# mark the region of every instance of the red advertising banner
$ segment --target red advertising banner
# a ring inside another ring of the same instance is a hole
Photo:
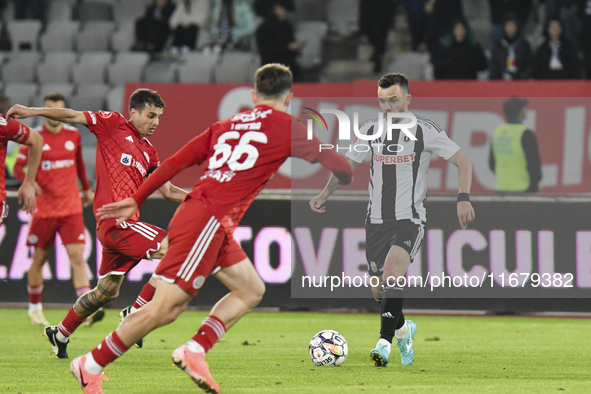
[[[524,124],[534,131],[538,141],[542,167],[542,193],[591,193],[591,119],[589,115],[591,108],[591,83],[586,81],[512,82],[423,82],[415,81],[410,87],[413,98],[409,109],[438,123],[469,157],[474,166],[473,193],[491,193],[494,189],[495,177],[488,165],[490,138],[494,129],[504,122],[502,106],[507,97],[516,96],[529,98]],[[227,84],[129,84],[126,90],[126,99],[137,87],[147,87],[158,91],[167,103],[160,126],[150,140],[157,148],[162,159],[169,157],[189,140],[203,132],[210,124],[252,107],[251,86]],[[307,117],[300,112],[304,105],[318,110],[326,106],[339,109],[341,98],[366,97],[377,97],[376,81],[359,81],[351,84],[295,84],[294,89],[295,96],[291,106],[292,113],[306,123]],[[302,177],[292,177],[288,168],[284,168],[268,183],[267,188],[322,189],[330,174],[319,167]],[[443,160],[433,157],[429,181],[429,193],[451,194],[457,192],[457,169]],[[367,190],[370,164],[362,163],[355,172],[355,182],[343,190]],[[178,175],[172,182],[184,188],[192,187],[201,174],[202,168],[192,168]],[[335,140],[338,127],[333,121],[329,131]],[[379,110],[376,98],[375,111]]]

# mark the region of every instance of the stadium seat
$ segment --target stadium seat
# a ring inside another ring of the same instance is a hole
[[[260,63],[259,57],[255,53],[235,52],[226,52],[223,56],[221,62],[214,69],[214,76],[215,82],[226,83],[237,83],[254,82],[254,74]]]
[[[52,83],[65,83],[71,81],[71,76],[72,68],[77,58],[76,52],[50,52],[45,55],[44,60],[36,65],[37,74],[37,79],[41,84]]]
[[[49,2],[48,1],[48,6],[47,19],[49,22],[58,21],[64,21],[72,19],[73,9],[73,2],[70,0],[54,0]]]
[[[105,110],[105,97],[109,89],[108,85],[99,83],[91,83],[87,84],[79,84],[77,92],[72,96],[70,107],[77,110],[82,111],[86,110],[93,111]]]
[[[8,31],[11,38],[12,46],[13,50],[37,50],[37,44],[38,38],[42,25],[41,21],[33,20],[20,20],[8,22]]]
[[[95,1],[84,1],[80,3],[77,8],[77,13],[78,17],[82,22],[95,21],[106,21],[113,20],[113,5],[103,1]]]
[[[6,82],[33,82],[35,79],[35,67],[40,59],[40,54],[37,52],[13,52],[10,57],[8,63],[3,66],[2,71],[2,80]]]
[[[149,3],[149,1],[139,0],[121,0],[114,4],[114,16],[116,21],[120,23],[133,22],[144,14],[146,10],[146,7]]]
[[[106,21],[91,21],[85,23],[81,32],[76,37],[76,49],[81,52],[94,51],[105,51],[109,50],[110,35],[116,25],[112,22]]]
[[[323,39],[326,35],[328,31],[328,23],[320,21],[302,22],[298,23],[295,34],[297,42],[305,43],[298,59],[299,64],[303,67],[306,68],[317,66],[322,63],[322,47]]]
[[[145,68],[149,61],[149,56],[147,53],[131,52],[121,52],[118,53],[114,62],[108,65],[107,70],[108,81],[113,84],[123,84],[129,82],[137,82],[141,81]]]
[[[330,25],[330,30],[345,36],[349,36],[357,29],[359,14],[359,0],[329,0],[327,6],[327,18]]]
[[[427,79],[428,74],[426,69],[430,66],[429,59],[429,54],[425,53],[409,52],[403,52],[398,54],[397,53],[395,60],[388,65],[385,71],[390,72],[403,73],[411,80],[422,80]]]
[[[179,69],[179,82],[188,83],[208,83],[213,81],[213,72],[219,59],[217,55],[210,54],[192,53],[184,57],[184,62]]]
[[[32,101],[36,96],[38,92],[38,85],[34,83],[6,83],[4,90],[4,94],[10,99],[13,104],[19,104],[27,106],[31,105]]]
[[[130,50],[133,45],[135,41],[135,21],[125,21],[120,23],[116,31],[114,31],[111,37],[111,46],[113,51],[118,52],[126,52]]]
[[[111,62],[112,58],[111,52],[102,51],[104,52],[88,52],[82,53],[78,63],[73,66],[72,73],[73,81],[79,83],[103,83],[105,80],[105,72],[107,65]]]
[[[66,99],[66,106],[69,106],[74,90],[74,84],[70,83],[49,83],[45,84],[42,84],[38,94],[33,101],[33,105],[38,107],[43,105],[43,98],[46,94],[51,93],[59,93],[63,95]]]
[[[113,112],[123,112],[124,107],[124,103],[125,85],[123,84],[119,84],[111,88],[107,94],[106,99],[106,107],[108,111]]]
[[[178,65],[174,62],[160,61],[154,61],[147,66],[145,73],[145,78],[144,78],[146,82],[156,82],[167,83],[176,82],[176,77]]]
[[[41,37],[40,41],[42,50],[46,53],[56,51],[72,51],[74,47],[74,39],[80,27],[80,23],[76,21],[55,21],[49,23]]]
[[[326,21],[326,1],[310,0],[295,0],[295,10],[293,13],[293,20],[297,22],[302,21]]]

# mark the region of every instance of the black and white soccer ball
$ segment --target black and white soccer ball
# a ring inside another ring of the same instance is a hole
[[[332,330],[322,330],[314,336],[310,342],[309,349],[309,356],[316,366],[340,366],[346,359],[348,352],[348,346],[346,340],[339,332]]]

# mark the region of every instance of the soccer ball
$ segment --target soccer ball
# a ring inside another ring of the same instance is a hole
[[[316,366],[340,366],[346,359],[348,352],[348,346],[344,337],[336,331],[330,330],[323,330],[315,335],[310,342],[309,349],[309,356]]]

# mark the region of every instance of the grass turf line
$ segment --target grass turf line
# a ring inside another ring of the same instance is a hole
[[[368,357],[378,338],[379,317],[368,314],[285,313],[259,312],[247,315],[216,344],[207,357],[213,375],[224,393],[362,393],[396,392],[415,393],[500,393],[591,392],[591,381],[588,377],[591,338],[588,334],[589,320],[500,317],[464,317],[408,316],[419,326],[415,343],[416,361],[410,366],[401,366],[397,347],[393,350],[388,368],[376,368]],[[79,384],[67,370],[72,359],[89,351],[119,324],[118,310],[108,310],[105,320],[89,328],[81,327],[74,335],[68,348],[70,360],[59,360],[52,354],[50,345],[42,336],[42,327],[31,327],[25,309],[0,309],[0,328],[4,338],[0,347],[0,393],[80,393]],[[131,348],[125,355],[104,370],[110,381],[102,384],[106,393],[182,393],[200,391],[184,373],[172,366],[170,356],[173,350],[192,336],[205,316],[206,312],[185,312],[172,324],[157,330],[146,337],[143,349]],[[348,342],[350,355],[341,367],[315,367],[308,356],[308,344],[313,335],[323,329],[331,329],[341,332]],[[45,310],[45,316],[53,325],[66,315],[67,310]]]

